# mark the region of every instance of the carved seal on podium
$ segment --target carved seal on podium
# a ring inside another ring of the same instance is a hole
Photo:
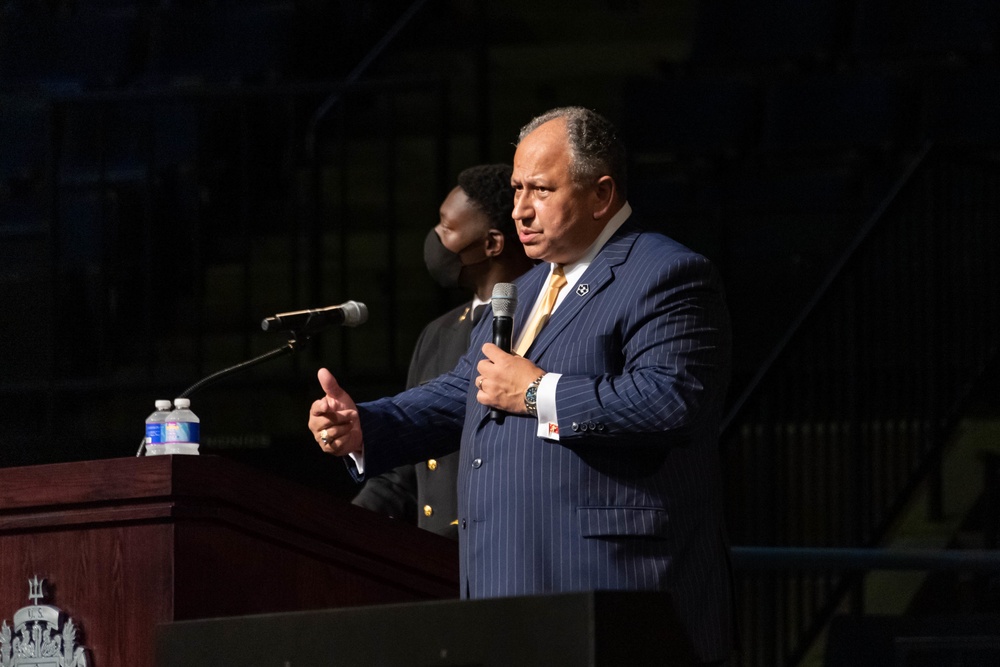
[[[33,603],[15,612],[13,632],[5,619],[0,627],[0,667],[88,667],[87,650],[82,646],[77,646],[77,627],[73,620],[56,607],[38,603],[45,598],[43,590],[44,579],[40,579],[36,576],[28,581],[29,589],[28,599]]]

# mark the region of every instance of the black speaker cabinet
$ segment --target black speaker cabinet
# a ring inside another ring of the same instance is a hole
[[[690,645],[674,614],[669,597],[664,593],[595,591],[590,592],[466,601],[436,601],[176,622],[160,625],[157,641],[158,667],[286,667],[519,666],[595,667],[656,665],[663,667],[692,664]]]

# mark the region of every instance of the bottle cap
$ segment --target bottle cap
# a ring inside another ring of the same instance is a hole
[[[171,401],[162,399],[155,401],[155,405],[156,409],[161,411],[164,410],[169,410],[171,406]]]
[[[178,398],[174,400],[174,406],[179,409],[186,409],[190,407],[190,400],[186,398]]]

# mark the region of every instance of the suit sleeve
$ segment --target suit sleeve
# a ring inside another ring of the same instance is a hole
[[[617,298],[624,306],[617,312],[611,307],[590,309],[583,327],[596,333],[585,340],[586,354],[593,355],[597,366],[611,370],[600,374],[563,373],[555,390],[561,442],[582,438],[630,435],[626,442],[644,443],[643,434],[656,435],[659,443],[664,433],[682,437],[708,420],[718,419],[730,375],[731,334],[719,276],[708,260],[696,254],[686,254],[663,267],[652,257],[633,274],[642,277],[632,283],[633,296]]]
[[[469,364],[464,358],[456,369],[429,382],[401,393],[396,396],[358,405],[359,417],[364,434],[366,475],[378,474],[401,464],[414,463],[453,452],[459,448],[466,404],[468,380],[459,373],[468,372]]]
[[[404,464],[367,480],[364,486],[352,501],[353,504],[396,518],[414,519],[417,511],[417,480],[414,465]],[[408,370],[407,388],[413,388],[427,380],[429,375],[435,374],[436,367],[451,363],[452,350],[437,347],[434,340],[444,321],[452,319],[450,313],[426,325],[422,330],[415,345]]]

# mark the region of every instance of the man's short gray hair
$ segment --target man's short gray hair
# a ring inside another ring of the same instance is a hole
[[[544,123],[560,118],[565,119],[571,157],[570,174],[576,184],[587,184],[601,176],[608,175],[613,179],[622,200],[626,199],[627,183],[626,150],[613,124],[601,115],[587,108],[571,106],[552,109],[534,118],[519,131],[519,142]]]

